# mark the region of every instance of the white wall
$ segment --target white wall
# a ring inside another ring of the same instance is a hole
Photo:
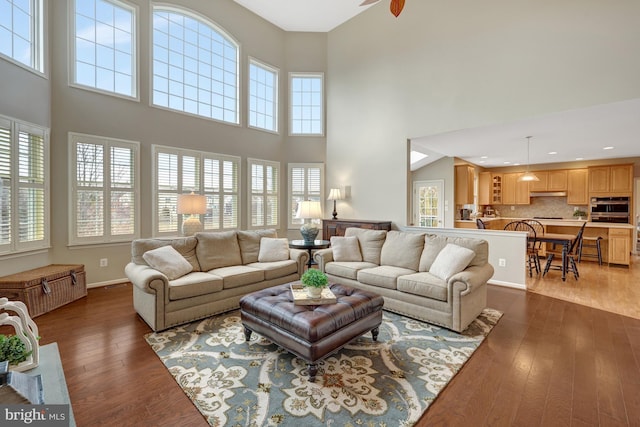
[[[329,33],[328,46],[329,85],[328,92],[327,180],[351,185],[353,217],[391,220],[403,225],[406,219],[407,193],[406,139],[477,126],[508,122],[527,117],[640,97],[640,56],[629,53],[640,51],[640,2],[617,0],[606,2],[596,0],[551,2],[496,0],[489,2],[464,0],[455,2],[409,1],[399,18],[393,18],[383,1]]]
[[[449,157],[444,157],[411,173],[411,187],[409,188],[410,202],[409,214],[413,203],[412,185],[414,181],[435,180],[440,179],[444,181],[444,193],[445,201],[449,201],[447,204],[447,209],[444,213],[444,228],[453,228],[455,217],[455,205],[453,204],[455,189],[454,159]]]

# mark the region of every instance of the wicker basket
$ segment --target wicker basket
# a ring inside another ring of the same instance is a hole
[[[14,274],[8,276],[0,277],[0,297],[6,297],[10,300],[18,300],[25,303],[32,318],[48,312],[83,297],[87,295],[84,265],[54,264]]]

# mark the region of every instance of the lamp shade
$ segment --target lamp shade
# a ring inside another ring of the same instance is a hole
[[[296,213],[296,219],[318,219],[322,218],[322,212],[321,205],[319,201],[313,201],[309,200],[307,201],[301,201],[298,206],[298,209]]]
[[[330,192],[328,197],[327,200],[342,200],[343,197],[342,196],[340,189],[336,188],[332,188],[331,190],[330,188]]]
[[[177,214],[202,214],[206,213],[206,197],[203,195],[198,195],[193,193],[189,194],[182,194],[178,196],[177,209]]]

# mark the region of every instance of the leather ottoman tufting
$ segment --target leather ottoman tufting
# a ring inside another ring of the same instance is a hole
[[[382,297],[372,292],[336,284],[329,286],[338,301],[334,304],[315,305],[294,305],[289,283],[245,295],[240,301],[241,320],[245,328],[246,341],[249,341],[252,331],[259,334],[306,361],[309,366],[309,379],[314,382],[317,372],[317,362],[341,348],[355,338],[371,330],[373,339],[377,340],[378,328],[382,321],[382,309],[384,302]]]

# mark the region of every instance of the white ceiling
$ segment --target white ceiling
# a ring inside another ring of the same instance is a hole
[[[327,32],[365,10],[371,6],[359,6],[362,0],[236,0],[236,2],[277,26],[287,31],[316,32]]]
[[[467,129],[411,139],[412,149],[430,155],[410,168],[414,170],[443,157],[457,157],[482,167],[501,167],[527,164],[527,136],[531,136],[530,143],[529,164],[543,164],[587,160],[640,157],[640,99],[630,100],[531,118],[509,123],[471,129]]]

